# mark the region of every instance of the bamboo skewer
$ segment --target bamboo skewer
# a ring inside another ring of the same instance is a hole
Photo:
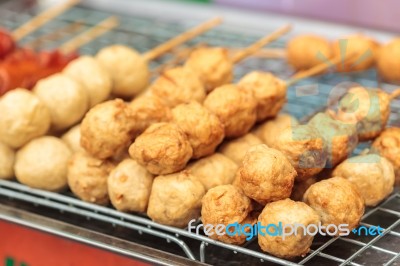
[[[149,61],[153,60],[172,49],[177,46],[182,44],[187,41],[218,25],[222,22],[221,18],[217,17],[203,23],[177,36],[158,46],[143,54],[143,58]]]
[[[298,72],[291,77],[286,83],[288,87],[292,85],[293,85],[301,80],[321,73],[329,68],[333,66],[335,66],[343,61],[343,59],[342,55],[338,55],[338,56],[331,59],[330,61],[324,62],[313,67],[307,70],[302,71]],[[349,60],[353,58],[356,54],[351,54],[344,60]]]
[[[48,40],[53,41],[59,40],[63,35],[65,33],[71,34],[76,32],[78,30],[83,26],[83,22],[82,21],[78,21],[67,25],[66,26],[61,28],[56,31],[40,36],[40,37],[25,44],[25,46],[30,47],[35,49],[36,48],[41,45],[41,43]]]
[[[390,94],[390,100],[392,100],[400,96],[400,88],[395,90]]]
[[[15,41],[19,41],[20,40],[27,35],[34,31],[38,28],[45,24],[52,19],[65,11],[75,5],[80,1],[78,0],[69,0],[64,3],[48,9],[44,11],[21,26],[17,29],[13,31],[12,35]]]
[[[291,25],[286,25],[273,32],[272,34],[266,36],[249,46],[237,53],[232,57],[232,61],[233,63],[237,63],[241,61],[247,57],[255,53],[261,49],[262,47],[275,40],[282,36],[284,34],[290,31],[291,27]]]
[[[276,58],[282,58],[286,57],[286,52],[284,49],[272,48],[263,48],[265,49],[261,49],[250,56],[261,58],[265,58],[269,59]],[[230,52],[235,53],[242,52],[240,51],[244,48],[229,48]]]
[[[118,25],[118,20],[116,17],[112,16],[104,20],[95,26],[84,32],[75,37],[62,45],[59,49],[62,53],[69,53],[74,51],[80,47],[90,42],[96,38],[104,34],[110,30]]]

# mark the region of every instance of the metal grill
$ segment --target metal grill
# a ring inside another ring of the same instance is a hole
[[[242,246],[228,245],[188,231],[158,224],[153,222],[143,215],[121,213],[109,207],[98,206],[78,200],[69,193],[59,194],[32,189],[15,182],[0,180],[0,195],[10,200],[31,203],[38,208],[46,207],[60,212],[58,216],[73,215],[97,222],[128,229],[142,235],[155,237],[160,245],[173,245],[179,248],[176,253],[191,259],[213,264],[290,265],[400,265],[400,194],[397,189],[385,202],[372,209],[368,209],[362,220],[362,226],[379,225],[385,229],[384,234],[373,237],[358,236],[353,234],[348,237],[339,237],[333,238],[316,236],[311,251],[306,257],[291,261],[280,259],[262,252],[259,248],[256,238]],[[332,73],[302,81],[294,87],[288,88],[288,102],[283,110],[300,119],[305,119],[317,111],[325,108],[332,99],[336,99],[347,82],[355,82],[368,87],[379,87],[389,92],[394,90],[395,86],[383,83],[378,80],[375,69],[363,72],[348,74],[338,74]],[[198,23],[199,21],[184,22],[168,21],[153,18],[120,16],[121,26],[80,49],[83,54],[94,54],[102,47],[116,43],[128,45],[142,52],[146,51]],[[202,42],[215,46],[242,47],[252,42],[273,29],[267,29],[258,35],[234,31],[228,25],[216,28],[189,42],[189,47]],[[97,11],[81,7],[75,7],[22,41],[27,42],[31,41],[42,35],[64,27],[71,22],[83,20],[82,31],[109,16],[106,12]],[[234,75],[238,78],[252,70],[270,71],[283,79],[288,79],[293,72],[283,60],[250,58],[236,67]],[[35,11],[30,9],[21,14],[19,5],[7,3],[0,10],[1,24],[11,30],[29,19]],[[392,113],[389,121],[390,125],[400,125],[400,101],[395,99],[392,103]],[[57,41],[43,40],[44,49],[54,48],[67,39],[71,37],[71,33],[63,32],[64,37]],[[162,58],[150,63],[153,69],[170,59],[174,54],[168,54]],[[269,45],[273,47],[283,47],[287,39],[284,38]],[[368,147],[369,143],[363,143],[355,150],[356,154]]]

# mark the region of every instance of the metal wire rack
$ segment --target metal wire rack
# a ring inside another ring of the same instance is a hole
[[[242,246],[228,245],[188,231],[158,224],[153,222],[143,215],[122,213],[111,208],[99,206],[78,200],[69,193],[59,194],[32,189],[15,182],[0,180],[0,196],[13,201],[33,204],[33,208],[43,208],[54,211],[53,218],[62,219],[72,215],[114,227],[127,229],[145,237],[153,237],[157,247],[163,250],[163,246],[175,246],[176,248],[164,248],[168,251],[191,259],[213,264],[288,265],[400,265],[400,194],[398,189],[385,201],[378,206],[367,210],[360,225],[367,226],[378,225],[385,229],[384,234],[376,236],[356,236],[330,238],[319,236],[315,238],[311,251],[306,257],[291,261],[280,259],[261,252],[255,239]],[[283,111],[301,119],[305,119],[317,111],[325,108],[331,101],[335,101],[349,82],[355,82],[367,87],[379,87],[389,92],[394,90],[395,86],[380,82],[374,69],[364,72],[348,74],[338,74],[332,73],[304,80],[294,87],[288,88],[288,101]],[[81,52],[85,54],[94,54],[102,47],[117,43],[128,45],[142,52],[151,48],[197,23],[199,21],[187,22],[167,21],[155,18],[120,16],[121,22],[119,27],[82,48]],[[22,41],[27,42],[34,40],[43,34],[51,32],[75,21],[83,21],[83,30],[107,17],[109,13],[76,6]],[[216,46],[228,46],[239,47],[247,45],[273,29],[266,28],[265,32],[258,35],[247,34],[245,29],[240,33],[230,30],[228,25],[214,29],[189,42],[189,47],[201,42]],[[292,71],[283,60],[250,58],[236,67],[235,76],[240,77],[252,70],[269,71],[284,79],[290,77]],[[34,8],[20,13],[22,6],[8,3],[0,9],[0,23],[11,30],[26,21],[33,15]],[[395,99],[392,103],[392,113],[389,121],[390,125],[400,125],[400,101]],[[65,31],[65,37],[58,40],[44,40],[42,44],[44,49],[55,48],[71,35]],[[155,68],[170,59],[174,54],[168,54],[162,58],[151,63],[151,67]],[[284,47],[286,39],[272,43],[270,47]],[[369,143],[363,143],[355,150],[356,154],[368,147]],[[136,237],[125,236],[127,239],[135,241]]]

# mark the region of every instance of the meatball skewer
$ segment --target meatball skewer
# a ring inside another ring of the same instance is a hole
[[[365,141],[376,138],[385,128],[390,114],[390,102],[394,99],[400,96],[400,89],[395,90],[390,94],[381,89],[365,88],[360,86],[351,88],[340,100],[338,110],[335,114],[334,110],[329,110],[330,115],[336,119],[345,123],[356,125],[359,141]]]
[[[149,89],[151,93],[163,99],[164,103],[170,107],[174,107],[179,104],[194,100],[202,103],[206,97],[206,93],[217,87],[231,82],[233,77],[233,68],[234,64],[239,62],[250,55],[257,51],[262,47],[275,40],[290,30],[290,26],[285,26],[266,36],[247,47],[240,52],[235,54],[232,58],[229,58],[227,49],[219,47],[203,47],[194,50],[189,57],[185,65],[169,69],[162,73],[159,78],[155,80]]]
[[[112,93],[117,96],[130,99],[144,91],[150,83],[150,72],[148,62],[157,58],[177,46],[191,39],[216,26],[223,21],[219,18],[214,18],[199,25],[175,37],[143,54],[141,54],[133,48],[121,45],[113,45],[103,48],[97,53],[96,58],[101,65],[109,72],[113,82],[113,86]]]

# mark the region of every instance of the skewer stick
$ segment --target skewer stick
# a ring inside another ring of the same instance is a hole
[[[64,27],[60,28],[55,31],[48,34],[43,35],[38,38],[27,43],[26,44],[27,48],[28,47],[36,48],[41,45],[42,42],[48,40],[55,41],[61,39],[65,33],[71,34],[74,33],[82,27],[83,23],[82,21],[76,21],[76,22],[69,24]]]
[[[64,3],[60,5],[55,6],[44,11],[43,12],[21,26],[12,33],[14,40],[17,41],[21,40],[24,37],[34,31],[38,28],[45,24],[52,19],[65,11],[75,5],[80,1],[78,0],[69,0]]]
[[[222,20],[219,16],[203,23],[177,36],[162,44],[143,54],[143,58],[149,61],[153,60],[177,46],[193,38],[214,27],[220,24]]]
[[[392,100],[400,96],[400,88],[395,90],[390,94],[390,100]]]
[[[72,52],[76,50],[80,47],[90,42],[96,38],[104,34],[110,30],[118,25],[118,20],[116,17],[112,16],[101,22],[95,26],[75,37],[62,45],[59,49],[62,53],[68,53]]]
[[[260,58],[265,58],[269,59],[276,58],[285,58],[286,56],[286,51],[285,49],[277,48],[264,48],[254,53],[252,56]],[[244,48],[231,48],[230,51],[234,52],[232,53],[237,53],[239,52]]]
[[[338,56],[331,59],[330,61],[319,64],[307,70],[302,71],[298,72],[291,77],[286,83],[288,87],[298,82],[303,79],[307,78],[311,76],[316,75],[321,73],[327,69],[338,64],[342,62],[343,58],[342,55],[338,55]],[[344,60],[351,60],[355,55],[356,54],[351,54]]]
[[[253,54],[259,50],[264,46],[280,37],[284,34],[290,31],[291,27],[290,23],[289,25],[284,26],[271,34],[266,36],[249,46],[245,48],[240,52],[235,54],[232,59],[232,63],[237,63],[241,61],[247,57]]]

